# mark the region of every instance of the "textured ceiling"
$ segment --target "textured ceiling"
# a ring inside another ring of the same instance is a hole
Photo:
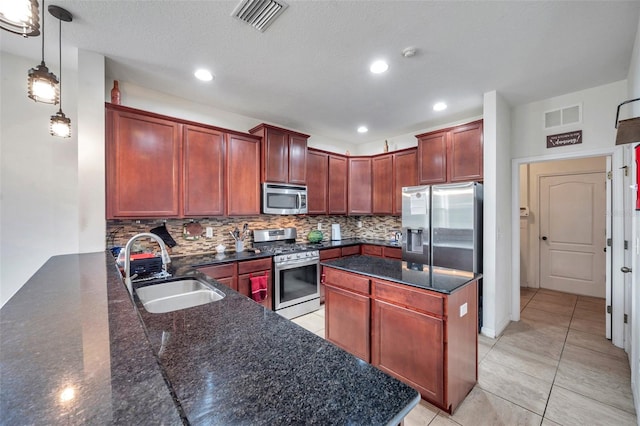
[[[626,79],[640,13],[640,1],[289,1],[289,8],[263,33],[230,16],[238,1],[75,1],[59,0],[46,3],[60,5],[74,14],[74,22],[63,25],[63,50],[75,47],[105,54],[109,77],[295,129],[351,143],[374,141],[422,129],[457,117],[481,112],[483,93],[497,89],[512,106]],[[23,39],[2,31],[0,45],[5,51],[39,59],[40,38]],[[57,53],[57,22],[47,13],[47,52]],[[192,78],[195,67],[208,67],[215,75],[215,81],[205,84]],[[387,73],[375,76],[368,71],[369,63],[378,58],[386,59],[390,66]],[[417,56],[405,59],[400,52],[409,45],[418,48]],[[450,107],[442,112],[433,112],[432,105],[443,99]],[[371,130],[365,135],[356,134],[355,128],[363,123]]]

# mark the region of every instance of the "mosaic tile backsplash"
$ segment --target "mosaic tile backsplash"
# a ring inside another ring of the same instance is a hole
[[[177,219],[121,220],[107,220],[106,239],[106,248],[118,247],[124,247],[129,239],[137,233],[148,232],[152,229],[165,223],[168,231],[177,244],[170,252],[173,255],[197,254],[215,251],[215,247],[220,244],[225,245],[229,251],[234,249],[234,242],[228,231],[233,231],[235,227],[242,230],[244,223],[248,224],[248,230],[274,228],[293,227],[297,229],[297,242],[302,243],[307,242],[307,234],[312,230],[317,229],[318,223],[322,223],[323,241],[330,240],[331,224],[339,222],[343,239],[351,238],[392,239],[394,232],[401,230],[401,218],[392,216],[334,216],[258,215],[260,216],[219,218]],[[195,239],[190,235],[184,233],[185,226],[191,222],[198,222],[202,228],[202,234]],[[253,239],[251,235],[245,242],[245,248],[252,247]],[[205,236],[207,227],[213,228],[213,237],[209,238]],[[358,221],[362,221],[362,227],[358,227]],[[143,239],[140,244],[145,244]]]

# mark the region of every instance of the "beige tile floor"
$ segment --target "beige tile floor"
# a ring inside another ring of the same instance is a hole
[[[625,352],[611,344],[605,337],[604,299],[573,295],[542,289],[538,290],[521,288],[521,321],[511,323],[499,338],[493,339],[480,335],[478,346],[479,374],[478,383],[452,416],[423,401],[405,418],[404,426],[483,425],[562,425],[566,426],[613,425],[638,425],[631,392],[629,363]],[[324,307],[318,311],[295,319],[295,323],[324,338]]]

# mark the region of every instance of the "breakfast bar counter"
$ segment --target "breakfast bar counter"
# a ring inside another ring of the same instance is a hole
[[[5,424],[214,424],[225,425],[346,424],[395,425],[420,401],[417,391],[288,320],[198,272],[188,256],[174,260],[175,271],[204,281],[225,294],[223,300],[163,314],[149,314],[137,298],[131,299],[109,252],[52,257],[0,310],[0,411]]]

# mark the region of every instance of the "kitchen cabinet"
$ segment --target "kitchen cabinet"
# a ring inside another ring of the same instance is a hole
[[[198,272],[199,271],[225,285],[233,290],[238,291],[237,272],[237,267],[236,262],[229,263],[218,265],[214,265],[198,268]]]
[[[337,247],[336,248],[324,249],[319,251],[320,262],[331,260],[339,259],[341,256],[341,248]],[[320,302],[321,304],[325,303],[325,280],[326,278],[324,272],[324,265],[321,272],[320,289]]]
[[[184,216],[221,216],[225,214],[224,192],[225,134],[218,131],[186,124],[183,129],[184,156],[183,197],[183,208]]]
[[[229,134],[226,158],[226,171],[227,215],[232,216],[260,215],[260,140],[245,136]]]
[[[418,184],[431,184],[451,182],[478,181],[483,179],[483,120],[478,121],[455,127],[418,135]]]
[[[371,363],[380,369],[419,390],[423,399],[450,413],[456,409],[477,382],[477,281],[473,281],[449,294],[442,293],[324,266],[326,291],[325,310],[325,333],[328,340],[366,361],[368,356]]]
[[[307,183],[307,177],[306,173],[307,167],[307,141],[310,136],[263,123],[250,130],[249,133],[262,137],[262,162],[261,177],[263,182],[269,182],[299,184],[303,185]]]
[[[418,184],[417,153],[417,148],[412,148],[412,149],[400,151],[393,153],[393,177],[394,183],[393,196],[393,215],[402,215],[402,187],[414,186]]]
[[[180,184],[182,165],[182,141],[179,124],[170,120],[156,116],[142,114],[132,111],[107,108],[106,114],[106,199],[107,219],[158,217],[178,217],[180,213]]]
[[[307,195],[308,199],[307,202],[308,214],[327,214],[328,208],[328,186],[329,160],[329,154],[325,152],[309,149],[307,153],[307,180],[308,186]]]
[[[364,255],[368,255],[372,256],[383,257],[383,247],[378,245],[373,245],[365,244],[361,246],[361,253]]]
[[[351,246],[341,247],[341,257],[353,256],[354,255],[359,255],[361,250],[360,245],[355,245]]]
[[[347,157],[339,155],[330,154],[328,159],[329,163],[328,167],[329,171],[328,182],[328,214],[347,214],[347,197],[348,175],[348,166]]]
[[[326,268],[325,273],[326,298],[325,311],[325,338],[329,341],[367,362],[370,362],[370,301],[369,297],[370,287],[370,282],[368,278],[348,273],[331,268]]]
[[[391,259],[402,259],[402,249],[398,247],[389,247],[385,246],[383,249],[383,257]]]
[[[378,245],[366,244],[361,245],[361,254],[366,255],[386,258],[397,259],[401,259],[402,255],[401,248],[397,247],[391,247]]]
[[[260,304],[273,311],[273,292],[272,257],[238,262],[238,292],[250,298],[251,298],[251,276],[258,276],[267,275],[267,296]]]
[[[393,154],[385,154],[387,155],[377,156],[372,158],[372,210],[373,214],[385,214],[389,215],[393,214],[395,198],[393,176],[394,178],[393,167]]]
[[[349,178],[348,185],[348,214],[353,215],[372,214],[372,182],[371,157],[350,157],[348,165]]]

